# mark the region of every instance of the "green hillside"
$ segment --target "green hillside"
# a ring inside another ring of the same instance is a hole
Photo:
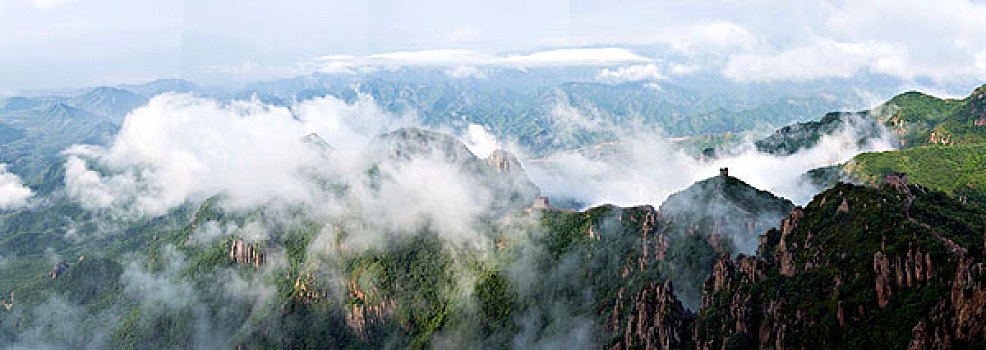
[[[986,85],[982,85],[964,99],[944,99],[913,91],[898,95],[875,109],[875,115],[898,135],[901,147],[911,147],[932,144],[961,144],[986,142],[986,95]]]
[[[967,144],[963,145],[944,146],[938,145],[916,147],[903,150],[874,153],[859,154],[843,167],[853,177],[867,183],[878,183],[886,173],[902,172],[907,174],[909,182],[923,185],[936,190],[950,193],[964,188],[986,190],[986,144]]]

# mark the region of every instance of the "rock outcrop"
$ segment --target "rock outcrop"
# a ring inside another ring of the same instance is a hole
[[[725,258],[718,261],[704,287],[701,310],[696,321],[694,337],[697,349],[720,349],[734,346],[768,348],[839,348],[864,346],[920,349],[981,348],[986,342],[986,293],[982,243],[986,213],[975,208],[955,203],[953,199],[902,182],[881,188],[842,184],[819,195],[805,209],[795,209],[761,239],[757,257],[746,257],[735,260]],[[844,203],[851,203],[851,210],[844,210]]]
[[[651,282],[628,298],[625,303],[632,305],[630,315],[621,322],[621,310],[629,305],[624,305],[624,289],[619,291],[618,300],[610,315],[610,320],[607,326],[610,330],[624,330],[621,338],[610,349],[675,349],[682,348],[686,341],[688,336],[686,328],[691,317],[674,295],[671,281],[662,284]]]
[[[231,242],[228,256],[234,263],[241,264],[250,264],[255,267],[260,267],[265,261],[265,255],[263,250],[257,243],[249,243],[238,239]]]

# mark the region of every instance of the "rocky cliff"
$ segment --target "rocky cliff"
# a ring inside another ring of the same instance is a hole
[[[958,202],[941,193],[913,185],[887,186],[875,188],[841,184],[819,195],[804,208],[794,210],[775,228],[762,237],[757,257],[744,257],[737,260],[723,259],[716,264],[713,274],[705,283],[702,307],[693,332],[698,348],[715,349],[739,346],[779,348],[818,347],[849,348],[870,346],[880,348],[927,348],[982,347],[984,341],[983,236],[986,231],[986,213]]]

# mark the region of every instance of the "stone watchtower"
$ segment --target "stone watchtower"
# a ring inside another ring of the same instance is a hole
[[[531,206],[531,208],[536,209],[551,209],[548,198],[546,197],[537,197],[534,202]]]
[[[720,176],[724,177],[728,176],[728,169],[727,167],[723,167],[719,169],[719,172]]]

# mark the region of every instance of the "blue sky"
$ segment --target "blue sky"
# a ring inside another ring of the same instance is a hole
[[[952,80],[986,78],[986,4],[980,1],[958,0],[920,1],[705,1],[701,2],[586,0],[509,1],[430,1],[356,0],[308,1],[213,0],[199,1],[165,0],[129,1],[91,0],[0,0],[0,92],[143,81],[163,77],[182,77],[205,83],[234,83],[304,74],[315,71],[352,73],[371,66],[430,65],[457,67],[493,65],[647,65],[633,56],[656,60],[663,74],[705,70],[739,81],[804,80],[851,76],[865,70],[910,79]],[[643,54],[655,49],[669,51],[682,59],[671,64]],[[538,55],[538,51],[588,47],[618,47],[625,51],[554,51]]]

